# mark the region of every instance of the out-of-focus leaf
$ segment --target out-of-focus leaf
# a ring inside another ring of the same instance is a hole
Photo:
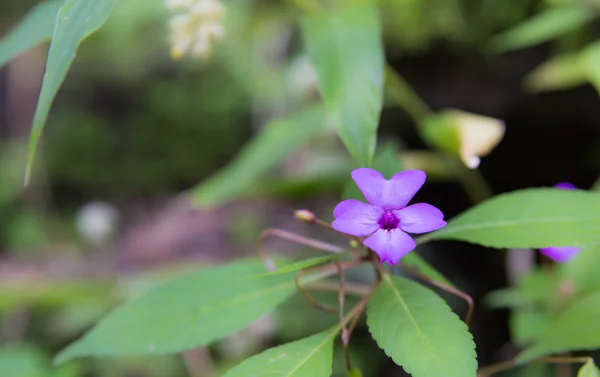
[[[587,79],[596,89],[600,94],[600,42],[594,42],[582,50],[581,55],[581,69],[583,73]]]
[[[538,340],[548,329],[555,319],[554,316],[546,312],[540,310],[526,309],[521,310],[516,310],[511,313],[510,320],[510,329],[513,341],[520,346],[527,345],[534,341]]]
[[[584,247],[574,259],[566,263],[560,265],[560,269],[562,277],[565,281],[573,283],[577,293],[590,292],[594,290],[600,289],[600,274],[598,270],[600,263],[600,245],[589,245]]]
[[[383,102],[384,72],[384,57],[379,19],[376,8],[372,3],[355,4],[332,11],[320,12],[306,16],[302,22],[302,30],[309,56],[316,70],[318,87],[323,96],[328,112],[343,142],[359,166],[366,167],[371,165],[376,145],[379,117]]]
[[[388,179],[392,177],[395,174],[403,170],[401,159],[398,146],[394,142],[389,142],[382,145],[379,149],[374,160],[372,168],[380,172]],[[343,199],[354,199],[362,201],[366,201],[363,195],[356,185],[349,174],[342,195]]]
[[[17,26],[4,38],[0,42],[0,67],[27,50],[43,42],[49,41],[51,39],[58,11],[64,0],[51,0],[40,3],[30,10]]]
[[[496,196],[480,204],[449,221],[446,227],[423,237],[425,239],[445,239],[458,240],[481,244],[485,246],[500,248],[541,248],[549,245],[562,246],[581,246],[587,244],[600,243],[600,232],[596,231],[600,228],[600,195],[582,190],[563,190],[551,188],[538,188],[521,190]]]
[[[38,350],[27,346],[19,347],[8,347],[0,348],[0,371],[2,376],[13,377],[45,377],[47,374],[47,368],[45,356]]]
[[[254,279],[243,278],[266,271],[262,261],[249,260],[229,264],[180,276],[157,286],[115,310],[77,341],[66,348],[55,359],[55,363],[62,363],[76,357],[92,355],[97,356],[113,356],[163,354],[179,352],[183,350],[206,345],[218,339],[240,330],[290,297],[295,291],[294,274],[277,275]]]
[[[509,50],[520,49],[536,45],[564,35],[584,25],[594,17],[595,13],[587,6],[576,3],[573,3],[564,5],[551,7],[543,11],[538,13],[530,19],[525,21],[511,29],[503,32],[493,38],[490,42],[490,49],[495,52],[501,52]]]
[[[76,55],[77,50],[82,41],[95,31],[100,28],[107,19],[117,0],[66,0],[59,10],[56,19],[53,32],[40,94],[34,117],[30,138],[25,182],[29,179],[37,145],[48,116],[52,103]]]
[[[377,343],[394,361],[414,377],[449,376],[475,377],[477,366],[474,342],[467,326],[452,312],[443,299],[427,288],[404,278],[385,275],[370,301],[367,310],[367,322],[370,332]]]
[[[600,348],[600,320],[600,292],[594,292],[594,293],[584,297],[572,303],[566,311],[553,323],[549,325],[546,332],[541,336],[539,340],[516,357],[518,362],[523,363],[538,357],[561,352],[572,351],[590,350]]]
[[[312,137],[323,131],[324,127],[324,110],[322,106],[316,105],[284,119],[276,120],[269,124],[255,137],[244,148],[229,165],[215,175],[195,188],[192,193],[192,197],[195,203],[202,206],[212,206],[220,204],[244,194],[247,189],[254,187],[268,170],[278,165],[296,149]]]
[[[339,326],[335,326],[334,328],[309,337],[273,348],[251,357],[227,372],[224,377],[268,376],[266,375],[293,377],[303,377],[307,376],[316,377],[331,377],[332,369],[333,343],[335,337],[340,330]]]
[[[600,369],[597,367],[592,359],[589,359],[580,369],[578,372],[577,377],[600,377]]]
[[[531,92],[549,91],[567,89],[579,86],[585,83],[587,78],[584,70],[582,66],[582,61],[580,53],[570,53],[551,58],[543,63],[528,74],[524,80],[525,89]]]

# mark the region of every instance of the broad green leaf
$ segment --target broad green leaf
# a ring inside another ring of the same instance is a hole
[[[43,42],[49,41],[51,39],[58,11],[64,0],[52,0],[40,3],[30,10],[17,26],[4,38],[0,42],[0,67],[29,49]]]
[[[538,341],[524,351],[517,357],[517,361],[523,363],[538,357],[561,352],[572,351],[591,350],[600,348],[600,306],[600,292],[594,292],[594,293],[584,297],[572,303],[570,306],[555,322],[548,326],[547,331],[543,334]]]
[[[570,261],[559,266],[563,280],[573,283],[577,293],[588,292],[595,290],[600,289],[600,274],[597,267],[600,266],[600,245],[589,245],[582,248],[582,249],[573,260]]]
[[[582,58],[580,53],[571,53],[554,57],[546,61],[529,73],[524,80],[524,85],[527,90],[531,92],[549,91],[567,89],[583,85],[587,80],[586,74],[582,62]]]
[[[40,94],[34,117],[30,138],[28,154],[27,168],[25,182],[29,180],[37,145],[48,116],[52,103],[60,86],[66,77],[68,70],[74,59],[78,48],[82,41],[95,31],[100,28],[107,19],[113,7],[117,0],[67,0],[60,8],[56,17],[56,21],[53,32]]]
[[[55,361],[61,363],[80,356],[114,356],[160,354],[179,352],[183,350],[205,345],[242,329],[283,302],[295,292],[294,274],[267,276],[255,279],[245,279],[245,277],[257,274],[267,270],[261,261],[250,260],[233,263],[180,276],[159,285],[113,311],[80,339],[69,346],[58,355]]]
[[[493,38],[490,43],[491,50],[495,52],[499,52],[530,47],[562,36],[582,26],[595,17],[595,13],[587,6],[581,4],[573,3],[567,5],[551,7],[537,14],[532,18],[521,23],[513,28],[503,32]]]
[[[282,377],[330,377],[332,373],[333,342],[340,329],[337,327],[306,338],[269,349],[257,355],[251,357],[227,372],[223,377],[273,376]]]
[[[394,142],[389,142],[382,145],[379,149],[374,160],[372,168],[382,173],[385,177],[389,179],[395,174],[403,170],[402,163],[400,157],[398,146]],[[356,184],[348,174],[342,195],[343,199],[354,199],[362,201],[366,201],[363,195],[356,185]]]
[[[0,347],[0,373],[2,376],[13,377],[46,377],[48,368],[46,358],[38,349],[27,346],[18,347],[14,346]]]
[[[358,165],[365,167],[371,165],[376,143],[379,118],[383,103],[384,73],[384,55],[381,37],[381,28],[377,11],[374,4],[355,4],[332,11],[319,12],[306,16],[302,22],[302,31],[308,54],[317,72],[317,83],[330,116],[342,140]]]
[[[320,256],[303,260],[277,268],[275,270],[260,274],[251,276],[248,278],[254,278],[266,276],[275,275],[291,272],[298,271],[307,268],[330,262],[341,257],[338,253],[334,255],[328,255]]]
[[[293,151],[311,138],[324,130],[324,110],[319,104],[286,118],[277,120],[269,124],[255,137],[250,141],[229,165],[193,190],[192,195],[194,202],[202,206],[208,206],[217,205],[242,195],[260,181],[264,174],[285,160]]]
[[[538,188],[521,190],[496,196],[480,204],[451,220],[445,228],[423,237],[423,240],[442,239],[458,240],[481,244],[485,246],[500,248],[539,248],[549,246],[581,246],[587,244],[600,243],[600,194],[579,190],[563,190],[551,188]]]
[[[577,377],[600,377],[600,368],[599,370],[592,359],[589,359],[580,369],[578,372]]]
[[[456,314],[452,312],[443,299],[425,287],[406,279],[386,274],[370,301],[367,310],[367,322],[370,332],[377,343],[394,361],[414,377],[450,376],[475,377],[477,366],[474,342],[466,324],[460,320]]]

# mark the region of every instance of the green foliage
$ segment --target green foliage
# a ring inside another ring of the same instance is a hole
[[[214,206],[235,198],[245,193],[246,189],[255,185],[268,170],[278,165],[298,147],[324,129],[324,112],[321,106],[315,106],[302,111],[287,118],[276,120],[267,125],[263,131],[247,144],[234,160],[224,169],[193,190],[193,200],[198,204],[204,206]]]
[[[596,89],[600,94],[600,41],[595,41],[597,42],[592,43],[584,48],[581,53],[582,65],[582,69],[587,79]]]
[[[52,368],[47,355],[39,349],[28,345],[13,346],[0,347],[0,372],[2,376],[11,377],[77,377],[82,375],[79,365],[75,364],[68,365],[58,368]]]
[[[0,41],[0,67],[24,52],[40,43],[48,41],[51,39],[58,11],[64,0],[51,0],[40,3],[30,10],[26,16],[21,21],[5,38]]]
[[[583,365],[578,372],[577,377],[600,377],[600,369],[597,367],[592,359],[589,360]]]
[[[260,274],[249,277],[250,278],[254,278],[266,276],[282,274],[301,270],[307,268],[330,262],[341,257],[341,255],[337,255],[326,255],[310,258],[289,264],[281,267],[277,267],[275,270]]]
[[[359,166],[370,166],[375,151],[380,112],[383,104],[384,70],[384,56],[379,19],[375,5],[365,3],[346,7],[333,11],[315,13],[305,17],[302,22],[302,31],[309,56],[316,70],[318,86],[332,121],[345,145]]]
[[[519,24],[513,28],[503,32],[492,39],[490,43],[490,47],[493,51],[498,52],[524,48],[536,45],[562,36],[584,25],[595,16],[595,12],[588,6],[576,3],[554,6],[537,14],[530,19]]]
[[[577,52],[560,55],[552,58],[546,61],[528,74],[524,81],[524,86],[527,90],[532,92],[558,90],[572,88],[586,83],[586,75],[582,65],[581,53]]]
[[[571,351],[589,350],[600,348],[600,320],[600,292],[596,292],[573,302],[557,319],[555,322],[549,325],[546,332],[540,337],[538,341],[524,351],[517,357],[517,361],[523,363],[529,361],[538,357],[560,352]]]
[[[402,258],[402,262],[412,267],[416,267],[419,272],[424,275],[436,281],[440,282],[449,286],[454,287],[453,283],[451,282],[444,276],[434,268],[415,252],[411,252],[406,255]]]
[[[370,331],[379,346],[398,364],[414,377],[451,376],[475,377],[477,366],[474,342],[466,326],[438,295],[426,288],[409,280],[389,275],[385,275],[381,284],[372,297],[367,308],[367,322]]]
[[[600,242],[600,233],[596,232],[600,224],[600,194],[578,190],[562,190],[550,188],[538,188],[521,190],[497,196],[482,203],[451,220],[446,227],[425,237],[427,239],[443,239],[460,240],[498,248],[539,248],[549,246],[578,246]]]
[[[56,363],[62,363],[76,357],[91,355],[100,356],[118,356],[173,353],[195,347],[206,345],[218,339],[240,330],[290,297],[295,292],[294,275],[277,275],[254,279],[245,279],[266,270],[262,262],[250,260],[237,262],[184,275],[159,285],[112,312],[79,340],[69,346],[56,357]]]
[[[101,27],[108,17],[117,0],[99,0],[91,2],[87,0],[67,0],[61,7],[57,15],[48,56],[41,90],[33,121],[28,154],[26,181],[28,182],[34,158],[37,145],[48,116],[52,103],[60,86],[64,80],[81,42],[96,30]]]
[[[589,245],[584,247],[574,259],[566,263],[560,265],[561,277],[565,280],[573,283],[577,293],[589,292],[600,289],[600,273],[598,273],[598,266],[600,266],[600,245],[596,244],[594,245]]]
[[[226,373],[224,377],[241,377],[265,375],[292,377],[303,377],[307,376],[316,377],[331,377],[332,369],[333,341],[340,329],[338,325],[331,329],[309,337],[270,349],[247,359],[243,362]]]

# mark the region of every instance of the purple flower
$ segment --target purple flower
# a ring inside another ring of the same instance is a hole
[[[578,247],[564,246],[566,247],[549,247],[541,248],[540,252],[548,257],[558,263],[563,263],[567,262],[575,257],[579,252],[582,249]],[[573,184],[566,182],[562,182],[555,185],[554,187],[559,189],[572,190],[577,188]]]
[[[351,173],[353,179],[369,204],[351,199],[340,202],[334,209],[335,220],[331,225],[337,230],[344,233],[365,238],[362,243],[379,255],[381,261],[394,265],[406,254],[416,247],[416,242],[405,232],[418,234],[437,230],[447,225],[443,218],[443,213],[438,209],[428,204],[420,203],[406,206],[426,180],[426,174],[419,170],[408,170],[397,173],[390,180],[386,180],[382,174],[375,170],[367,168],[358,168]]]

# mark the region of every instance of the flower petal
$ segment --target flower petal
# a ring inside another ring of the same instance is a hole
[[[334,212],[335,220],[332,224],[333,228],[341,232],[357,236],[366,236],[376,231],[379,227],[378,220],[383,215],[383,211],[379,208],[361,202],[357,200],[350,199],[341,202],[335,207]]]
[[[540,252],[548,257],[558,263],[564,263],[569,261],[575,257],[579,252],[582,249],[578,247],[572,247],[566,246],[568,247],[548,247],[540,249]]]
[[[571,190],[575,190],[576,188],[577,187],[568,182],[559,182],[561,183],[557,183],[554,187],[560,189]]]
[[[378,254],[382,263],[386,262],[391,265],[395,265],[402,257],[416,247],[416,243],[410,236],[399,229],[388,231],[380,229],[362,242],[362,243]]]
[[[426,174],[420,170],[408,170],[397,173],[390,180],[386,180],[378,171],[367,168],[361,168],[354,170],[351,174],[353,179],[369,203],[386,210],[401,209],[408,203],[425,182]]]
[[[443,227],[447,224],[443,219],[443,214],[440,210],[433,206],[425,203],[418,203],[393,212],[397,216],[400,221],[399,228],[406,232],[418,234],[433,231]]]

